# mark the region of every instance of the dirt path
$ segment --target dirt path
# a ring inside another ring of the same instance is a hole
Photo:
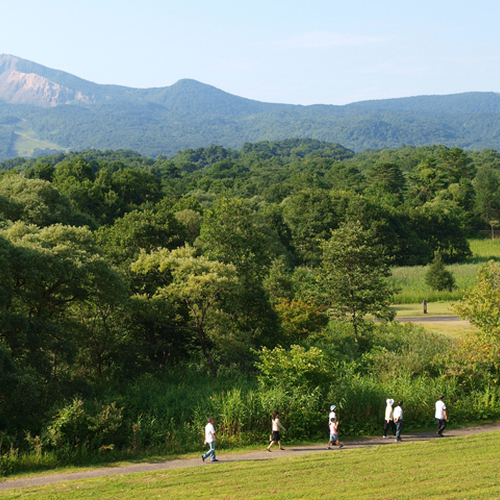
[[[146,463],[120,467],[116,467],[64,474],[57,474],[13,480],[6,480],[0,483],[0,491],[15,488],[38,486],[99,477],[183,468],[204,466],[209,467],[218,466],[207,461],[203,463],[200,457],[195,459],[186,459],[172,460],[153,463]],[[284,451],[280,451],[276,448],[269,452],[265,451],[263,444],[263,450],[239,454],[226,454],[222,449],[217,453],[218,464],[223,463],[276,459],[281,457],[301,455],[320,452],[328,452],[325,445],[287,447]],[[342,453],[346,450],[370,446],[395,445],[394,438],[384,439],[380,437],[367,438],[345,441],[343,450],[335,449],[328,453]],[[444,431],[446,438],[500,431],[500,422],[498,423]],[[439,439],[434,432],[402,433],[403,442],[400,446],[407,442]]]

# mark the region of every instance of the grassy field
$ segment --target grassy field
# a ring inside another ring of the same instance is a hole
[[[453,303],[447,302],[427,303],[427,314],[423,314],[423,307],[422,303],[410,304],[400,304],[391,306],[391,309],[395,310],[398,317],[414,317],[437,316],[452,316],[456,315],[451,308]]]
[[[437,321],[435,322],[426,322],[421,324],[426,330],[444,335],[451,338],[455,339],[464,338],[476,330],[468,321],[463,321],[441,322]]]
[[[446,267],[454,274],[457,288],[450,292],[446,291],[440,292],[431,289],[425,282],[426,266],[400,267],[392,269],[391,283],[401,291],[393,296],[394,304],[405,304],[420,303],[425,299],[428,303],[456,301],[462,298],[464,290],[472,287],[475,283],[478,271],[482,265],[490,260],[500,260],[500,240],[481,239],[469,241],[473,255],[467,263],[454,264]]]
[[[184,500],[209,498],[226,499],[354,499],[359,500],[406,499],[500,499],[500,478],[498,474],[498,457],[500,450],[500,432],[459,438],[454,438],[350,450],[335,451],[268,461],[242,462],[212,465],[206,464],[199,467],[68,482],[55,485],[4,491],[0,498],[38,500],[81,500],[98,498],[102,500],[149,500],[154,498]]]
[[[429,321],[428,317],[451,316],[457,316],[452,308],[453,304],[452,302],[427,303],[427,314],[423,314],[423,307],[421,303],[417,304],[405,304],[395,305],[390,308],[395,310],[398,318],[403,318],[407,317],[416,318],[422,318],[427,317],[427,321],[418,323],[427,330],[433,332],[442,334],[455,339],[462,338],[476,330],[468,321]]]

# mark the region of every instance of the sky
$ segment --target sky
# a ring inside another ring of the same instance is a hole
[[[142,88],[170,86],[182,78],[191,78],[233,94],[260,101],[296,104],[343,104],[365,100],[480,91],[500,92],[500,2],[496,0],[423,0],[411,2],[383,0],[377,2],[365,0],[311,0],[307,1],[254,0],[250,2],[185,0],[17,0],[3,3],[0,12],[0,53],[14,55],[101,84],[114,84]]]

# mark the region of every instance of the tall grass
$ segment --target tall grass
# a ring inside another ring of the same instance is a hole
[[[392,269],[392,274],[389,280],[392,285],[401,290],[392,296],[393,304],[405,304],[418,303],[424,300],[431,302],[447,302],[461,300],[464,290],[471,288],[475,284],[478,272],[482,265],[490,260],[500,260],[500,240],[475,239],[468,241],[473,255],[467,262],[446,266],[454,275],[456,282],[456,289],[450,292],[445,290],[441,292],[434,290],[425,283],[425,275],[428,266],[396,267]]]

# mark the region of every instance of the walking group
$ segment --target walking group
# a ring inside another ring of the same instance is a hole
[[[394,399],[387,399],[385,412],[383,438],[388,439],[387,433],[390,427],[397,443],[402,441],[401,434],[403,426],[403,401],[398,401],[397,406],[393,409]],[[220,441],[217,436],[215,430],[213,417],[209,417],[205,429],[205,445],[209,444],[209,450],[201,456],[203,462],[210,456],[212,462],[216,462],[215,446],[215,442]],[[341,450],[343,447],[339,439],[339,422],[336,414],[337,406],[331,405],[328,419],[330,436],[327,448],[329,451],[335,445]],[[446,406],[444,402],[444,395],[441,395],[435,405],[435,416],[438,426],[437,435],[444,438],[443,433],[446,427],[448,418]],[[280,422],[278,411],[274,411],[271,422],[272,433],[270,437],[270,443],[266,450],[270,452],[273,445],[277,442],[279,450],[284,450],[281,444],[280,430],[287,432]]]
[[[387,434],[389,427],[390,427],[397,442],[402,442],[401,433],[403,426],[403,401],[399,401],[397,406],[393,409],[394,399],[386,399],[386,405],[383,436],[384,440],[388,438]],[[446,427],[448,418],[446,406],[444,402],[444,395],[441,395],[435,405],[435,418],[438,426],[437,433],[438,437],[444,437],[443,432]]]

